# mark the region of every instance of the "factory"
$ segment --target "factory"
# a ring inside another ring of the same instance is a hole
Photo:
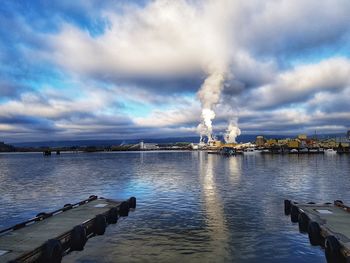
[[[298,152],[314,152],[323,153],[327,149],[332,149],[337,150],[338,153],[346,153],[350,152],[350,129],[343,136],[328,138],[318,138],[315,136],[309,136],[306,134],[300,134],[294,138],[284,138],[280,139],[276,138],[266,138],[261,135],[257,136],[254,142],[238,143],[225,143],[215,138],[212,139],[205,143],[202,139],[199,144],[191,144],[191,148],[194,150],[204,150],[219,151],[223,149],[232,149],[237,152],[244,151],[247,149],[251,149],[265,153],[271,152],[276,153],[288,153],[291,151]]]
[[[144,143],[144,141],[141,141],[139,144],[140,151],[141,150],[157,150],[161,148],[157,145],[159,144],[151,143]]]

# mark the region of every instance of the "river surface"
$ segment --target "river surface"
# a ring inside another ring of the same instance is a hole
[[[19,154],[0,154],[0,229],[34,216],[39,212],[55,210],[66,203],[72,203],[84,199],[93,194],[116,199],[126,199],[132,196],[137,197],[137,209],[126,218],[119,220],[118,224],[109,226],[104,236],[95,237],[89,240],[83,252],[74,252],[64,258],[62,262],[225,262],[314,263],[325,262],[323,249],[309,245],[307,235],[299,234],[297,225],[291,223],[290,218],[283,215],[283,200],[326,202],[340,199],[350,204],[350,156],[304,155],[262,155],[227,157],[212,155],[202,152],[118,152],[116,153],[64,153],[59,156],[44,157],[40,154],[33,153]]]

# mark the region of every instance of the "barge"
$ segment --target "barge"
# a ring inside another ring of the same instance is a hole
[[[35,217],[26,221],[7,228],[0,231],[0,262],[8,262],[17,263],[22,262],[29,263],[36,262],[40,263],[49,262],[61,262],[63,256],[73,251],[81,251],[89,238],[98,235],[103,235],[108,224],[116,224],[119,217],[124,217],[128,216],[130,209],[136,209],[136,198],[132,197],[127,200],[122,202],[103,198],[92,195],[87,199],[74,204],[66,204],[64,207],[49,213],[40,213]]]

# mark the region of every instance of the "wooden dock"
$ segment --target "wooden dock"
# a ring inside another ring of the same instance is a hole
[[[290,215],[292,223],[298,223],[300,232],[304,233],[308,233],[310,244],[316,246],[321,246],[325,251],[325,255],[328,263],[350,263],[350,208],[343,204],[343,202],[339,200],[334,201],[334,203],[316,204],[311,202],[306,204],[301,204],[289,200],[285,200],[284,205],[286,215]]]
[[[103,235],[108,224],[113,224],[117,223],[119,217],[128,216],[129,210],[136,208],[136,198],[132,197],[126,201],[120,202],[95,196],[90,196],[89,198],[75,204],[67,204],[62,208],[49,213],[40,213],[34,218],[0,231],[0,262],[61,262],[62,257],[69,252],[76,250],[83,250],[85,244],[88,239],[96,235]]]

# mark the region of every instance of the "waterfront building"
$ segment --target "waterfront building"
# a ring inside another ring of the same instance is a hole
[[[269,139],[266,141],[266,145],[269,147],[277,145],[277,140],[275,139]]]
[[[256,139],[256,146],[259,147],[263,147],[265,143],[265,140],[263,136],[257,136]]]
[[[288,147],[291,148],[299,148],[300,146],[300,141],[298,140],[290,140],[288,143]]]
[[[337,144],[337,145],[341,145],[343,147],[349,147],[350,141],[348,138],[349,137],[337,137],[335,140]]]
[[[199,148],[198,144],[192,143],[191,142],[190,147],[194,150],[198,150]]]
[[[211,140],[209,143],[209,147],[220,147],[222,144],[222,142],[218,140]]]
[[[307,135],[305,134],[299,134],[298,137],[299,140],[306,140],[307,139]]]
[[[300,140],[300,148],[307,148],[308,146],[307,141],[305,140]]]
[[[317,140],[315,139],[306,139],[305,141],[308,148],[318,148],[319,146],[319,144]]]
[[[334,148],[338,146],[338,144],[335,139],[327,139],[323,141],[320,144],[321,147],[326,148]]]
[[[239,144],[235,143],[225,143],[227,144],[223,144],[222,146],[228,148],[234,148]]]
[[[276,142],[278,142],[278,145],[283,146],[287,146],[290,140],[291,139],[287,138],[285,139],[280,139]]]
[[[143,143],[143,148],[141,149],[146,150],[156,150],[160,148],[157,144],[151,143]]]

